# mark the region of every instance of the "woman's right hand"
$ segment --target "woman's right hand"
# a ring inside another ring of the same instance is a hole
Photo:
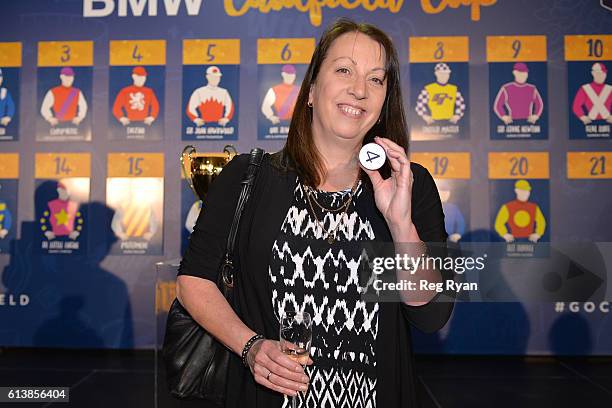
[[[268,340],[258,340],[250,349],[247,356],[247,360],[251,371],[257,383],[280,393],[291,396],[297,395],[297,391],[307,391],[309,379],[301,365],[297,362],[281,352],[278,341]],[[307,365],[313,364],[313,362],[309,357]]]

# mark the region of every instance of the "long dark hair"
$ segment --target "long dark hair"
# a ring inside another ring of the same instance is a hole
[[[407,150],[408,146],[408,133],[401,92],[399,62],[396,50],[390,38],[380,29],[370,24],[364,23],[357,23],[349,19],[341,18],[327,28],[318,42],[301,86],[296,102],[290,125],[287,141],[276,162],[277,166],[283,169],[295,171],[303,183],[314,187],[318,186],[325,171],[321,158],[317,150],[312,137],[312,112],[308,104],[309,93],[311,86],[316,80],[322,64],[332,44],[337,38],[346,33],[356,32],[365,34],[378,43],[385,51],[386,58],[385,67],[387,86],[386,94],[379,121],[368,132],[364,138],[363,145],[373,141],[374,135],[388,138]],[[384,167],[380,170],[383,177],[388,177],[391,173],[387,162]],[[361,176],[369,182],[369,178]]]

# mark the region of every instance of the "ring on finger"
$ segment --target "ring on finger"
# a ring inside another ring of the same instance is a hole
[[[270,381],[270,377],[272,374],[272,373],[270,370],[266,377],[266,380],[269,381]]]

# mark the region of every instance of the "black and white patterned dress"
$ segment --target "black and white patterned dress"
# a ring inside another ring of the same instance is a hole
[[[277,319],[287,311],[296,310],[309,312],[313,320],[313,337],[311,354],[314,364],[305,369],[311,381],[306,395],[299,393],[299,407],[326,408],[376,408],[376,351],[375,346],[378,329],[378,303],[365,303],[360,297],[366,285],[358,272],[364,263],[359,242],[375,240],[374,232],[370,222],[363,214],[359,214],[355,205],[363,192],[363,185],[359,183],[355,192],[354,199],[336,232],[336,241],[330,245],[309,206],[304,186],[298,181],[294,194],[294,200],[287,213],[278,236],[274,243],[269,268],[271,283],[273,309]],[[350,193],[349,189],[338,192],[315,191],[316,199],[322,205],[329,208],[339,208]],[[342,216],[342,212],[321,211],[313,202],[314,211],[326,230],[332,230]],[[291,407],[291,399],[285,396],[282,407]]]

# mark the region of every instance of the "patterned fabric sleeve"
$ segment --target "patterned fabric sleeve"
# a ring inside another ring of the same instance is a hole
[[[464,115],[466,108],[465,100],[464,99],[462,95],[458,90],[457,93],[455,105],[455,115],[457,115],[461,119]]]
[[[426,89],[423,89],[420,93],[417,99],[417,104],[415,109],[417,113],[421,118],[425,115],[429,114],[429,111],[427,105],[429,101],[429,95]]]

